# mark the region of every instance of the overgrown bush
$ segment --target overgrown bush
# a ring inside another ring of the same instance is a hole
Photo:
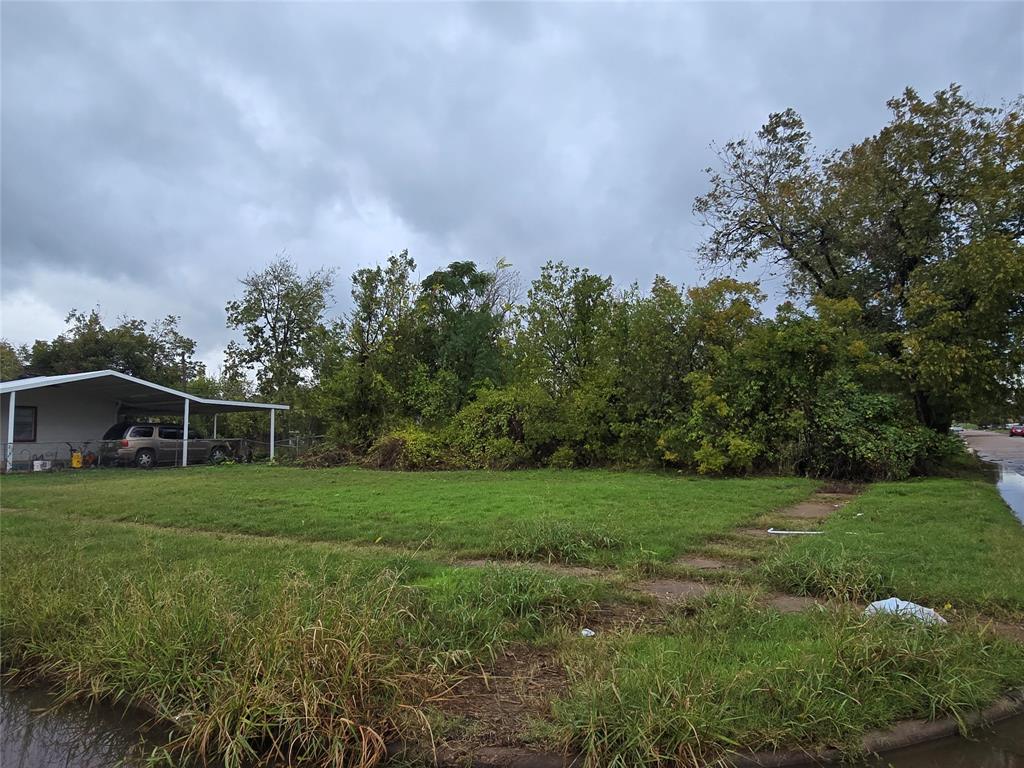
[[[892,390],[891,376],[855,323],[860,308],[853,301],[817,301],[818,317],[789,306],[780,307],[778,317],[754,323],[747,313],[742,334],[722,324],[733,308],[719,295],[710,303],[691,318],[675,318],[685,326],[657,326],[657,344],[641,354],[634,349],[654,318],[646,317],[640,327],[629,327],[638,318],[624,319],[625,327],[609,331],[621,349],[615,355],[650,367],[660,381],[646,381],[647,370],[619,368],[610,361],[576,375],[570,386],[555,390],[542,382],[480,387],[447,425],[427,432],[422,426],[389,431],[373,443],[366,460],[367,466],[416,469],[450,467],[509,469],[531,467],[650,466],[653,462],[702,474],[727,475],[768,472],[861,480],[894,480],[925,473],[957,452],[958,445],[920,423],[911,399]],[[655,359],[676,344],[699,344],[692,356],[673,352],[694,367],[672,372]]]
[[[542,388],[535,386],[480,389],[475,400],[461,409],[445,433],[445,438],[456,461],[470,467],[506,469],[540,464],[557,446],[557,434],[560,426],[555,402]]]
[[[422,470],[449,468],[450,464],[445,453],[443,441],[439,435],[416,427],[408,427],[387,433],[374,442],[363,461],[364,466],[377,469]]]
[[[548,465],[553,468],[560,469],[570,469],[576,467],[576,461],[575,452],[571,447],[563,445],[558,448],[553,452],[548,461]]]
[[[319,445],[311,448],[298,455],[295,460],[296,465],[307,468],[322,468],[342,466],[358,463],[358,457],[348,448],[335,445]]]
[[[806,471],[812,475],[861,479],[895,480],[904,479],[923,467],[928,459],[950,449],[948,443],[933,431],[915,423],[912,416],[904,412],[902,403],[892,396],[868,393],[848,379],[830,382],[819,395],[813,409],[813,423],[806,441],[807,453],[804,458]]]

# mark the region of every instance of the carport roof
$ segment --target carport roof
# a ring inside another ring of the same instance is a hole
[[[182,413],[184,399],[190,400],[190,414],[209,414],[244,411],[257,409],[288,410],[288,405],[211,399],[180,391],[111,370],[50,376],[41,376],[0,382],[0,394],[51,387],[92,397],[106,397],[119,402],[124,412],[151,415]]]

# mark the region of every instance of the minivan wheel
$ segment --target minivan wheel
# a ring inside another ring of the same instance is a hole
[[[149,449],[142,449],[137,452],[135,459],[135,465],[141,469],[150,469],[154,467],[156,463],[156,457],[154,452]]]
[[[221,447],[216,447],[211,450],[210,457],[211,464],[219,464],[228,459],[228,453]]]

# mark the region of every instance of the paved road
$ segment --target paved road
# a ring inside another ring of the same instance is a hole
[[[972,430],[967,430],[961,434],[965,440],[976,452],[980,458],[1009,466],[1024,474],[1024,438],[1019,437],[1011,438],[1008,434],[1008,430],[999,432]]]
[[[1001,470],[997,486],[1004,499],[1020,520],[1024,524],[1024,438],[1010,438],[1007,431],[1002,433],[970,430],[961,434],[969,446],[975,450],[978,456],[985,460],[998,463]]]

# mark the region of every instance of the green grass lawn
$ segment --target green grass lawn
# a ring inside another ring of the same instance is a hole
[[[597,649],[575,640],[563,654],[570,674],[569,692],[554,703],[555,730],[575,743],[589,765],[715,764],[724,748],[770,751],[832,745],[856,754],[860,735],[872,728],[883,728],[897,720],[940,712],[959,712],[984,704],[1024,680],[1024,649],[1008,642],[887,617],[866,620],[852,608],[785,615],[762,611],[748,598],[723,592],[691,607],[691,616],[673,616],[659,632],[610,636],[597,640]]]
[[[757,602],[758,590],[777,586],[850,598],[881,588],[939,607],[946,601],[1018,615],[1024,547],[1020,527],[990,485],[972,480],[933,480],[875,485],[825,524],[826,536],[758,542],[774,555],[759,569],[687,606],[653,604],[629,588],[642,572],[628,567],[643,550],[662,560],[709,545],[718,536],[806,497],[816,484],[804,479],[717,480],[615,472],[403,473],[238,466],[150,472],[88,472],[0,479],[0,651],[7,678],[55,682],[66,695],[142,705],[175,727],[175,756],[203,755],[229,768],[284,759],[311,765],[374,765],[384,759],[383,746],[401,736],[416,750],[480,747],[498,727],[533,749],[581,753],[587,765],[702,764],[735,749],[856,744],[859,734],[902,717],[961,714],[1024,682],[1024,646],[996,638],[970,615],[939,628],[888,618],[865,620],[851,603],[785,616]],[[520,564],[470,566],[452,558],[471,554],[523,560],[547,559],[608,565],[616,578],[588,579]],[[489,709],[483,701],[493,694],[506,708]],[[532,691],[529,707],[506,707]],[[595,639],[579,636],[585,625],[599,628]]]
[[[372,763],[387,737],[424,735],[422,712],[462,677],[486,667],[499,649],[515,644],[545,645],[567,623],[578,627],[607,591],[602,586],[519,567],[452,568],[409,555],[279,540],[239,539],[63,517],[58,514],[4,510],[0,518],[3,547],[0,610],[3,664],[9,678],[43,679],[62,687],[67,696],[86,696],[142,706],[177,726],[178,750],[210,758],[228,767],[252,764],[254,756],[288,752],[297,764],[320,765]]]
[[[970,608],[1009,613],[1024,619],[1024,528],[1010,512],[991,483],[980,480],[958,480],[937,478],[874,485],[824,523],[826,535],[800,538],[767,568],[779,585],[792,591],[866,599],[896,596],[940,608],[949,603],[953,609]]]
[[[352,469],[310,470],[282,467],[231,466],[145,472],[122,471],[16,476],[4,479],[2,504],[9,508],[52,510],[117,521],[145,522],[164,526],[329,541],[347,541],[439,550],[465,556],[516,556],[593,564],[625,563],[643,549],[667,560],[762,514],[804,499],[817,484],[802,478],[776,478],[717,480],[631,472],[542,470],[504,473],[474,472],[401,473]]]

